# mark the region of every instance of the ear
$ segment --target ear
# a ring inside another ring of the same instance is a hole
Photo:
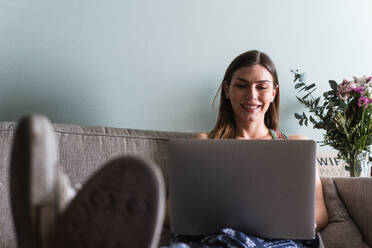
[[[226,81],[223,81],[222,88],[223,92],[224,91],[226,99],[230,99],[229,92],[229,86]]]

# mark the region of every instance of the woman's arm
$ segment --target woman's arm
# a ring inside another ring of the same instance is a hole
[[[320,230],[328,224],[328,214],[324,199],[322,183],[321,182],[318,171],[318,167],[316,170],[316,206],[315,212],[316,216],[316,230],[318,231]]]
[[[324,199],[322,183],[321,182],[318,171],[318,168],[316,168],[316,183],[315,208],[315,212],[316,230],[318,231],[320,230],[328,224],[328,214]],[[288,138],[291,139],[309,139],[305,136],[301,135],[289,135]]]
[[[164,225],[169,227],[170,225],[170,202],[169,195],[166,202],[166,211],[165,216]],[[208,134],[206,133],[200,133],[195,135],[194,134],[193,138],[198,139],[208,139]]]

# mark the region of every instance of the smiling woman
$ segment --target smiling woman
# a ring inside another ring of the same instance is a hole
[[[275,130],[278,128],[279,118],[279,82],[276,70],[274,65],[270,58],[265,54],[255,50],[241,54],[235,58],[227,69],[216,97],[220,92],[220,104],[217,122],[214,128],[209,134],[209,138],[219,139],[222,138],[234,138],[243,134],[236,133],[239,129],[238,125],[245,125],[241,121],[251,118],[255,119],[259,118],[263,120],[267,128]],[[250,138],[258,138],[257,135],[264,137],[270,137],[268,132],[263,135],[264,129],[262,134],[255,133],[255,137]]]
[[[233,109],[235,122],[237,130],[242,130],[242,127],[249,121],[253,121],[264,120],[265,114],[274,100],[276,93],[276,88],[272,81],[273,81],[271,74],[261,65],[255,65],[253,66],[245,67],[241,68],[235,72],[230,84],[223,82],[223,87],[227,100],[229,100]],[[236,136],[242,136],[242,133],[237,133]],[[266,138],[264,137],[255,137],[258,138]]]

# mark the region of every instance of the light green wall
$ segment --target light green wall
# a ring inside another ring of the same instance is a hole
[[[295,99],[290,70],[298,68],[307,72],[310,80],[319,83],[322,90],[328,87],[328,79],[342,80],[353,76],[372,73],[372,1],[366,0],[347,1],[333,0],[328,1],[320,0],[311,1],[299,0],[264,0],[257,1],[239,0],[229,1],[205,0],[186,0],[182,1],[168,0],[151,1],[141,0],[68,0],[60,1],[0,0],[0,121],[14,121],[26,113],[37,112],[46,114],[53,122],[147,129],[189,131],[206,131],[211,129],[215,122],[217,112],[211,108],[211,103],[227,66],[235,56],[247,50],[258,49],[268,53],[278,68],[281,87],[281,129],[289,133],[300,133],[320,139],[320,133],[310,129],[300,128],[292,114],[302,109]]]

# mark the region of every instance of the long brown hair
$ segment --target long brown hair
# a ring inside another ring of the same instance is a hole
[[[234,115],[230,100],[226,98],[223,88],[224,81],[229,85],[230,85],[233,73],[243,67],[248,66],[260,65],[266,68],[272,76],[274,81],[273,84],[277,92],[274,100],[265,114],[264,121],[266,126],[270,129],[278,130],[279,108],[279,83],[276,69],[270,57],[264,53],[256,50],[252,50],[244,53],[234,59],[226,70],[223,80],[215,97],[213,103],[214,103],[219,93],[220,93],[220,100],[218,118],[215,127],[208,135],[209,138],[218,139],[224,139],[235,138],[236,134],[236,129]]]

